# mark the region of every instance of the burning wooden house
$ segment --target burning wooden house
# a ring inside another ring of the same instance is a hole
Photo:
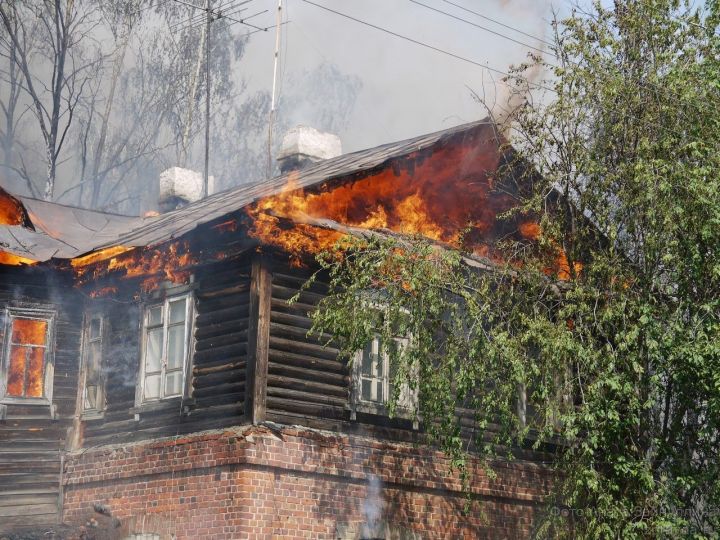
[[[513,537],[527,535],[551,479],[548,471],[530,458],[496,464],[497,476],[491,479],[478,465],[471,488],[482,510],[463,513],[467,498],[445,455],[413,444],[418,429],[410,418],[389,418],[385,405],[389,372],[381,363],[365,371],[338,357],[338,350],[308,335],[309,314],[327,289],[321,281],[300,293],[298,302],[288,303],[313,271],[313,255],[335,243],[342,231],[372,229],[421,234],[442,242],[455,242],[461,233],[479,257],[493,257],[493,243],[508,235],[529,238],[538,233],[534,221],[498,222],[497,214],[513,205],[512,194],[495,188],[495,173],[504,158],[494,126],[486,120],[352,154],[313,156],[297,133],[296,152],[285,152],[285,171],[278,177],[181,205],[192,189],[166,181],[165,208],[182,206],[154,217],[136,218],[89,211],[0,193],[0,285],[2,357],[0,367],[0,532],[59,524],[96,538],[384,538]]]

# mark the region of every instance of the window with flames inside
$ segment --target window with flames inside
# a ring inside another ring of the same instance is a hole
[[[3,367],[4,377],[4,384],[2,390],[2,398],[7,401],[17,400],[43,402],[50,401],[52,374],[49,364],[49,339],[52,319],[49,315],[45,316],[20,312],[9,312],[7,316],[6,336],[7,336]]]

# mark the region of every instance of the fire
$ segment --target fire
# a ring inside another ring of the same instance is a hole
[[[298,232],[293,227],[279,228],[277,217],[302,222],[307,218],[328,219],[350,226],[371,229],[386,229],[405,234],[418,234],[434,240],[456,245],[462,240],[466,247],[486,253],[491,251],[494,240],[507,234],[506,226],[500,224],[496,216],[514,206],[513,196],[494,188],[492,176],[498,167],[501,156],[497,141],[482,131],[468,134],[460,141],[448,142],[441,146],[414,152],[404,157],[392,160],[386,165],[360,178],[353,177],[331,181],[317,188],[305,190],[297,187],[297,176],[291,178],[282,193],[261,200],[247,210],[255,223],[249,233],[263,242],[296,254],[302,251],[316,253],[333,244],[337,237],[324,230]]]
[[[83,256],[75,258],[71,260],[71,265],[76,268],[90,265],[103,260],[111,258],[128,251],[134,248],[122,246],[114,246],[105,249],[99,250]]]
[[[347,226],[369,229],[386,229],[403,234],[418,234],[433,240],[470,250],[475,254],[497,262],[506,260],[504,253],[498,247],[498,241],[506,239],[536,243],[541,235],[541,226],[533,216],[519,214],[512,218],[503,220],[497,217],[516,206],[518,202],[511,187],[499,185],[496,176],[502,155],[497,139],[487,131],[478,130],[465,135],[462,139],[453,140],[388,161],[385,165],[370,172],[330,180],[321,185],[303,189],[298,184],[299,173],[291,174],[287,184],[281,193],[262,199],[246,210],[254,222],[248,233],[266,245],[278,247],[291,255],[291,262],[298,264],[304,254],[314,254],[332,247],[340,237],[341,233],[306,224],[312,220],[328,219]],[[554,266],[548,272],[563,280],[570,279],[570,268],[565,254],[559,248]],[[578,273],[583,266],[576,262],[575,269]]]
[[[10,353],[7,381],[7,395],[17,397],[42,397],[43,393],[44,367],[44,359],[47,330],[47,321],[42,320],[15,318],[12,325]]]
[[[19,201],[0,188],[0,225],[23,225],[27,223],[27,215],[23,206]]]
[[[15,255],[11,253],[0,251],[0,265],[20,266],[21,265],[31,265],[36,263],[36,261],[31,259]]]
[[[78,281],[82,285],[109,275],[125,279],[144,277],[140,287],[144,291],[149,291],[158,286],[160,282],[167,280],[176,283],[186,282],[191,274],[186,267],[197,264],[197,260],[191,252],[188,241],[175,241],[162,246],[141,248],[109,248],[72,261]],[[108,286],[94,291],[91,295],[95,297],[116,292],[118,287]]]

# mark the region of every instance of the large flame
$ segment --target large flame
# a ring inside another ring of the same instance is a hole
[[[187,267],[197,263],[197,258],[192,254],[188,241],[175,241],[162,246],[139,248],[130,248],[118,246],[99,251],[71,261],[80,285],[86,284],[111,274],[123,279],[142,277],[141,290],[150,291],[166,280],[175,283],[183,283],[189,279],[190,273]],[[118,288],[112,286],[99,289],[107,293],[115,292]],[[101,295],[99,291],[95,291],[93,296]]]
[[[496,177],[502,156],[501,144],[491,131],[486,128],[388,162],[364,176],[332,179],[319,186],[303,189],[299,184],[300,173],[291,174],[287,184],[281,193],[262,199],[246,210],[253,221],[249,234],[265,244],[278,247],[290,254],[293,262],[300,260],[303,254],[314,254],[332,247],[340,236],[338,232],[308,225],[308,219],[329,219],[347,226],[371,229],[387,229],[404,234],[418,234],[433,240],[468,249],[479,255],[498,261],[505,259],[498,247],[498,242],[507,239],[536,242],[541,234],[541,227],[536,218],[520,215],[507,219],[499,219],[500,215],[517,206],[518,200],[513,190],[497,184]],[[570,277],[569,264],[563,250],[559,250],[553,267],[547,272],[565,280]],[[582,265],[576,264],[575,268],[578,272]]]
[[[7,395],[17,397],[42,397],[43,393],[44,367],[44,359],[47,330],[47,322],[43,320],[15,318],[12,325],[10,353],[7,381]]]
[[[431,239],[455,245],[461,243],[481,255],[492,256],[494,242],[509,234],[527,236],[525,229],[511,228],[499,222],[498,215],[517,204],[510,192],[496,189],[494,179],[501,157],[498,141],[486,131],[474,131],[459,139],[388,161],[387,165],[361,177],[332,180],[319,187],[305,190],[298,187],[297,174],[291,176],[282,193],[262,199],[247,210],[255,222],[249,233],[264,243],[278,247],[296,255],[302,252],[316,253],[332,245],[340,235],[331,231],[308,227],[281,227],[282,218],[302,223],[306,218],[329,219],[348,226],[372,229],[386,229],[405,234],[419,234]]]
[[[25,224],[27,220],[25,210],[22,204],[16,199],[0,188],[0,225],[21,225]]]

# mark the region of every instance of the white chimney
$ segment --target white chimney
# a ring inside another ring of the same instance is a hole
[[[337,135],[320,131],[308,126],[299,125],[289,130],[284,135],[280,151],[277,158],[281,172],[301,169],[310,164],[335,157],[342,154],[341,140]]]
[[[176,209],[203,198],[203,189],[204,179],[203,174],[195,171],[178,167],[172,167],[160,173],[160,190],[158,203],[161,212],[166,212]],[[214,177],[209,175],[208,182],[208,195],[214,193]]]

